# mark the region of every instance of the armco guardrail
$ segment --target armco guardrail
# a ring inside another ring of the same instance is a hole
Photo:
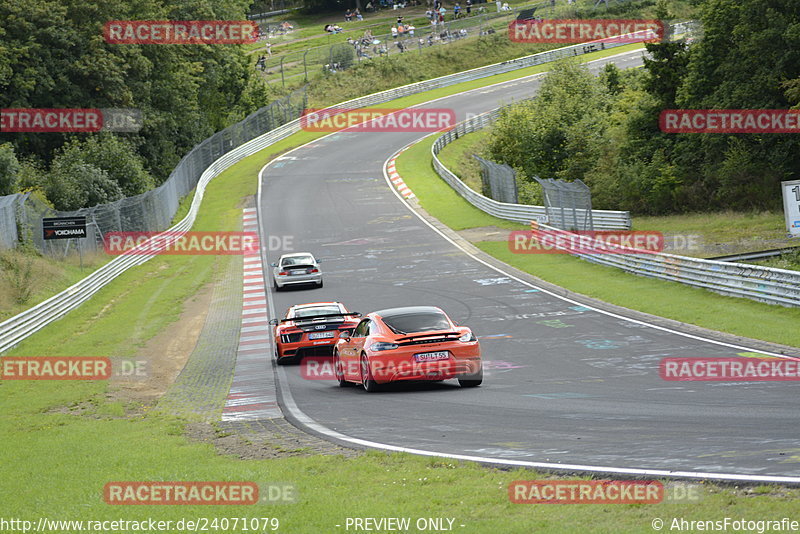
[[[432,147],[433,164],[434,168],[441,178],[470,203],[482,211],[499,218],[526,224],[538,216],[547,215],[545,206],[525,205],[500,202],[487,197],[473,190],[452,172],[439,160],[438,155],[442,148],[465,134],[474,132],[491,124],[498,116],[502,108],[491,111],[477,116],[457,124],[455,128],[448,131],[436,139]],[[630,214],[626,211],[592,210],[593,228],[600,230],[630,229],[631,225]],[[577,210],[579,219],[583,218],[584,210]]]
[[[140,255],[126,255],[116,258],[84,279],[62,292],[0,324],[0,353],[5,352],[27,337],[79,306],[112,280],[131,267],[145,263],[152,256]],[[597,44],[590,43],[575,45],[416,83],[350,100],[333,106],[339,108],[357,108],[387,102],[401,97],[515,70],[556,60],[562,58],[580,55],[607,48],[621,47],[623,43]],[[233,164],[300,130],[300,121],[296,119],[247,142],[228,152],[212,163],[201,175],[190,210],[186,217],[168,231],[179,232],[188,230],[193,224],[208,182]]]
[[[743,264],[695,258],[652,252],[638,253],[633,249],[618,247],[613,251],[606,253],[610,247],[590,249],[571,249],[567,246],[558,246],[563,250],[588,261],[618,268],[634,274],[672,281],[710,290],[726,295],[751,299],[768,303],[796,307],[800,306],[800,272]],[[540,223],[538,232],[543,235],[564,236],[570,233]],[[553,239],[554,243],[572,243],[567,239],[559,240]]]

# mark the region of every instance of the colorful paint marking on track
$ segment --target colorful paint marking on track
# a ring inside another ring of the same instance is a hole
[[[238,421],[268,419],[283,417],[277,403],[270,347],[271,328],[268,323],[267,304],[263,274],[263,266],[260,253],[244,256],[243,271],[243,299],[241,328],[233,382],[222,413],[222,421]],[[243,230],[247,232],[258,232],[256,208],[243,209]]]
[[[402,151],[389,160],[387,167],[387,172],[392,183],[400,194],[407,199],[416,198],[412,191],[411,191],[397,172],[395,162],[397,158],[402,152]]]

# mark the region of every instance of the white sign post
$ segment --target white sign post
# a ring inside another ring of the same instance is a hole
[[[786,224],[789,237],[800,237],[800,180],[786,181],[782,182],[783,201]]]

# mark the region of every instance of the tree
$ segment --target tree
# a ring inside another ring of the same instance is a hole
[[[73,143],[58,153],[51,166],[50,171],[43,180],[42,188],[45,192],[48,199],[57,210],[68,211],[75,210],[121,199],[125,195],[121,186],[111,177],[107,171],[87,161],[85,155],[78,144]]]
[[[114,134],[106,133],[88,137],[83,141],[74,139],[66,144],[59,153],[62,158],[67,158],[71,161],[85,163],[104,171],[109,179],[117,184],[117,188],[126,196],[131,196],[142,193],[152,188],[154,184],[153,179],[145,169],[141,157],[137,155],[131,143]]]
[[[9,143],[0,144],[0,196],[14,194],[17,190],[18,174],[20,170],[20,164],[16,157],[13,147]]]
[[[572,60],[565,60],[555,64],[545,79],[535,100],[510,107],[503,111],[492,130],[488,150],[492,159],[522,169],[527,177],[578,179],[584,178],[584,172],[589,166],[585,161],[592,158],[584,151],[588,139],[602,134],[601,111],[608,105],[608,94],[604,86],[590,74],[586,67]]]

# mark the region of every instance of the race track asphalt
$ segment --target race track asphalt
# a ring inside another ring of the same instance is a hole
[[[485,382],[480,388],[461,389],[455,381],[436,384],[395,386],[372,395],[359,388],[339,389],[334,381],[304,380],[297,366],[279,368],[281,386],[303,413],[321,425],[345,435],[379,443],[452,454],[548,463],[729,473],[762,476],[800,476],[800,442],[798,435],[797,383],[664,382],[658,375],[660,358],[736,356],[742,350],[651,327],[571,303],[510,278],[477,261],[418,219],[388,186],[382,169],[386,160],[400,148],[426,134],[410,132],[374,133],[337,132],[275,160],[263,170],[259,204],[262,239],[290,237],[295,251],[311,251],[324,262],[325,286],[320,289],[297,289],[271,294],[270,310],[280,315],[296,303],[339,300],[352,310],[366,312],[393,306],[436,305],[447,311],[457,322],[470,326],[480,338],[487,367]],[[534,94],[541,80],[536,77],[440,99],[425,106],[456,109],[458,120]],[[625,68],[641,63],[641,51],[591,63],[594,71],[610,60]],[[268,262],[276,261],[280,250],[267,251]]]

